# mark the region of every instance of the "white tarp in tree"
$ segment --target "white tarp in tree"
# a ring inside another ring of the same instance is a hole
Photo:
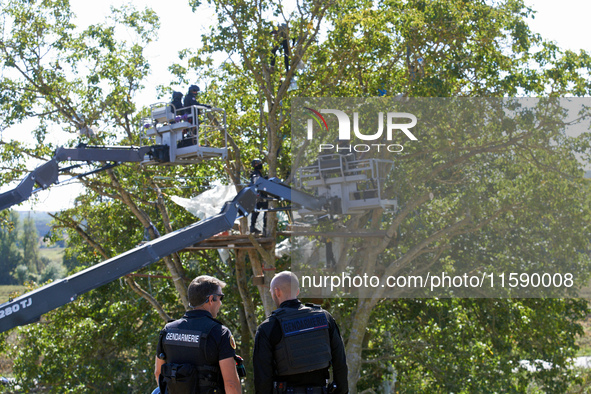
[[[230,201],[235,197],[237,193],[234,186],[218,185],[190,199],[176,196],[171,196],[171,200],[201,220],[219,214],[225,202]],[[218,249],[218,252],[223,262],[227,264],[228,259],[230,255],[228,250],[224,249]]]
[[[184,208],[189,212],[200,219],[204,219],[218,214],[226,201],[230,201],[237,195],[236,190],[234,186],[218,185],[194,197],[189,199],[176,196],[171,196],[171,200],[180,206]]]

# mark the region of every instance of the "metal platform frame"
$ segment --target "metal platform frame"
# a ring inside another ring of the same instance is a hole
[[[144,121],[145,126],[142,135],[142,145],[146,144],[146,139],[157,145],[166,145],[170,147],[170,159],[168,164],[194,164],[212,158],[226,159],[228,150],[227,146],[228,140],[226,122],[226,113],[224,109],[198,105],[177,109],[171,103],[156,103],[151,106],[151,117]],[[223,146],[213,146],[213,142],[217,132],[223,136]],[[147,157],[143,164],[153,165],[159,163]]]
[[[316,189],[316,195],[331,199],[340,199],[340,209],[343,214],[363,212],[368,209],[381,208],[394,211],[398,209],[397,199],[385,195],[384,186],[387,177],[393,168],[393,161],[378,159],[356,159],[354,155],[331,154],[319,156],[313,165],[297,169],[296,188],[304,190]],[[311,211],[302,213],[315,213]]]

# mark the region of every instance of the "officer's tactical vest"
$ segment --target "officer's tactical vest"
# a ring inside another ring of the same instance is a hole
[[[274,353],[276,376],[286,376],[328,368],[331,360],[331,351],[327,317],[320,307],[308,304],[297,309],[293,308],[280,308],[273,312],[272,316],[278,320],[282,331],[282,338],[275,348]]]
[[[213,328],[221,323],[207,317],[185,318],[167,325],[161,332],[161,340],[166,353],[166,362],[161,369],[161,379],[165,385],[168,394],[203,394],[224,393],[223,382],[218,364],[208,364],[206,357],[206,350],[207,338]],[[161,392],[165,392],[161,385]]]

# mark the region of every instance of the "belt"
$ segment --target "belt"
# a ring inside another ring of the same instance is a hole
[[[327,392],[326,388],[317,386],[318,387],[289,387],[289,386],[285,389],[284,393],[289,394],[326,394]]]

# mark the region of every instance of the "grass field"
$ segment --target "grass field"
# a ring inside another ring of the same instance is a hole
[[[41,248],[39,249],[39,253],[41,257],[45,257],[52,261],[62,262],[63,256],[64,248],[57,247],[53,247],[51,248]]]
[[[26,286],[16,285],[0,285],[0,304],[5,302],[9,300],[9,299],[12,293],[13,296],[18,291],[20,295],[21,294],[26,290]]]
[[[61,263],[63,258],[64,248],[56,247],[50,248],[39,248],[39,254],[41,257],[45,257],[51,261],[55,261]],[[0,304],[5,302],[9,300],[11,293],[14,297],[13,293],[18,292],[21,294],[26,290],[26,286],[12,285],[0,285]]]

